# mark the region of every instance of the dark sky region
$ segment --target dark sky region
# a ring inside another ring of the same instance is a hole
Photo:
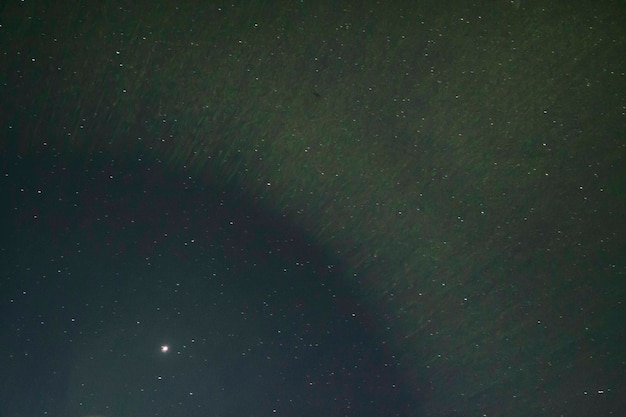
[[[626,4],[622,1],[285,1],[281,2],[7,1],[0,3],[0,413],[3,417],[266,416],[621,416],[626,408],[626,63]]]

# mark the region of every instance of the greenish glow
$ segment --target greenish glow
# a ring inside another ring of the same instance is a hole
[[[127,157],[145,155],[224,186],[236,186],[308,231],[319,243],[348,258],[354,282],[364,301],[380,314],[382,331],[387,325],[393,345],[420,385],[425,374],[448,385],[432,394],[432,403],[444,404],[448,390],[469,399],[500,394],[541,374],[560,355],[566,355],[582,369],[592,366],[578,361],[570,346],[579,340],[585,319],[597,327],[604,324],[575,308],[598,302],[582,298],[590,275],[609,286],[613,281],[622,238],[613,236],[616,210],[624,179],[624,133],[614,126],[623,126],[623,67],[624,36],[616,36],[614,24],[605,26],[600,33],[590,30],[587,11],[576,11],[571,19],[552,18],[573,14],[565,4],[536,7],[501,1],[448,10],[425,6],[406,9],[378,6],[338,9],[333,3],[299,2],[278,11],[259,1],[196,15],[202,25],[187,27],[197,11],[191,8],[173,13],[156,10],[139,23],[121,14],[111,17],[116,35],[99,36],[95,28],[112,26],[102,15],[67,17],[84,37],[80,58],[66,63],[63,93],[54,93],[56,86],[45,86],[41,96],[54,95],[62,112],[77,114],[76,119],[58,117],[55,147],[76,152],[110,152]],[[104,130],[111,134],[107,143],[92,143],[90,134]],[[610,9],[594,11],[599,20],[612,21]],[[620,293],[608,296],[607,305],[615,306]],[[603,259],[599,266],[589,259]]]

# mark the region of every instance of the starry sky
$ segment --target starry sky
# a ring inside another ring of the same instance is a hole
[[[620,1],[482,1],[364,2],[332,1],[150,2],[8,1],[0,4],[0,190],[4,203],[0,208],[0,416],[491,416],[617,416],[626,406],[626,228],[623,220],[626,202],[626,7]]]

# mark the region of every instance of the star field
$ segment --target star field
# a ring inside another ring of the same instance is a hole
[[[626,98],[626,11],[619,2],[458,1],[449,4],[428,0],[416,3],[285,2],[270,7],[262,1],[164,4],[10,1],[0,7],[0,284],[0,415],[11,416],[407,416],[614,416],[624,409],[626,262],[625,258]]]

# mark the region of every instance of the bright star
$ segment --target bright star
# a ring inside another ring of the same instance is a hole
[[[169,346],[167,345],[161,345],[160,349],[162,353],[164,353],[168,352],[169,348]]]

